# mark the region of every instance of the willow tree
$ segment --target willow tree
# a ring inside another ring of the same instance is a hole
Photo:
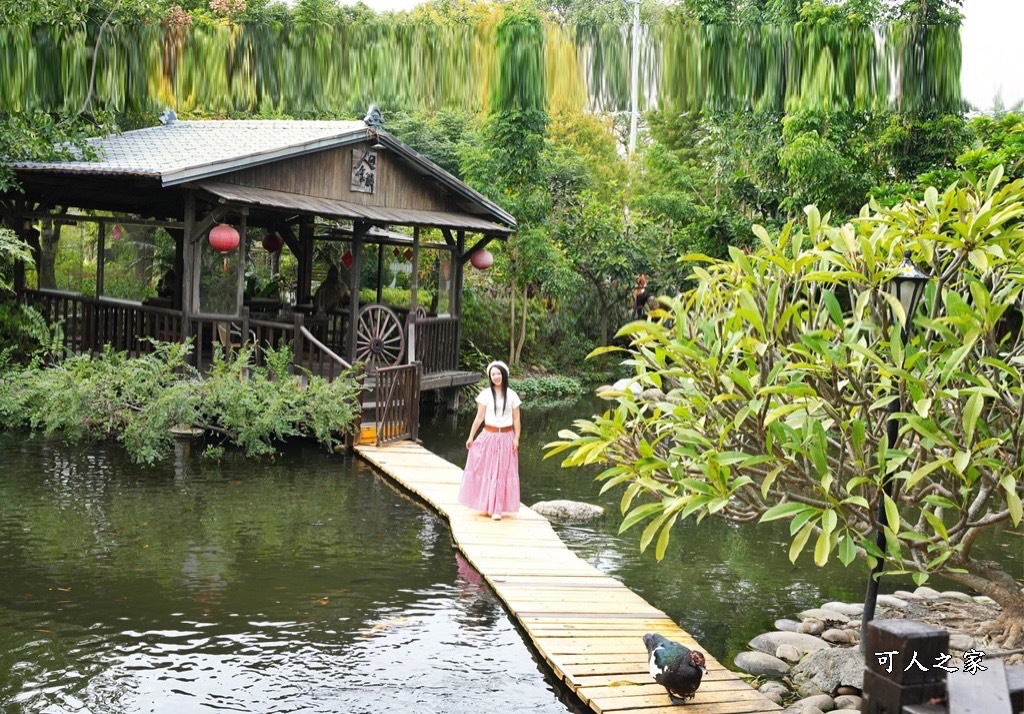
[[[1020,306],[1024,291],[1024,179],[1001,185],[1001,168],[980,183],[966,180],[941,194],[929,187],[923,200],[890,208],[866,207],[853,222],[835,228],[808,206],[806,233],[789,224],[775,238],[755,225],[761,247],[747,255],[733,248],[728,262],[689,255],[696,286],[665,304],[659,318],[627,325],[620,333],[632,340],[625,354],[644,395],[616,394],[614,408],[562,432],[549,453],[569,452],[564,465],[606,463],[603,490],[624,487],[622,531],[644,522],[641,549],[656,541],[657,557],[663,556],[672,528],[681,518],[715,516],[737,523],[783,519],[790,522],[792,560],[813,542],[814,563],[822,566],[835,555],[847,566],[861,556],[873,567],[881,558],[888,573],[912,573],[917,583],[939,574],[991,597],[1003,608],[992,632],[1007,647],[1024,643],[1024,594],[1004,565],[977,557],[974,545],[987,530],[1021,526],[1024,489],[1024,345]],[[909,316],[887,288],[906,249],[933,275],[919,311]],[[890,419],[899,429],[893,446],[886,439]],[[884,532],[884,547],[875,546],[877,532]]]

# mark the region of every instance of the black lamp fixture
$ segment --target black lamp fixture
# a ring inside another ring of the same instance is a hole
[[[887,291],[899,300],[903,308],[905,316],[902,332],[902,340],[905,344],[913,332],[913,320],[930,277],[918,268],[911,258],[911,250],[906,250],[897,274],[887,285]],[[874,619],[879,585],[879,579],[884,568],[884,557],[878,557],[868,580],[862,616],[861,633],[861,648],[863,652],[867,642],[867,628],[870,621]],[[889,450],[894,449],[898,438],[899,424],[894,415],[901,410],[901,400],[899,394],[890,402],[887,426],[887,438]],[[884,498],[878,494],[876,545],[881,554],[885,552],[886,543],[884,528],[881,524],[885,522]],[[894,487],[892,479],[884,479],[882,487],[883,494],[892,498]]]

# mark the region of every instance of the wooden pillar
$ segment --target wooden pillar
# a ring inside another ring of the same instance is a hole
[[[378,244],[377,257],[378,262],[377,267],[376,279],[377,283],[376,294],[376,299],[377,303],[382,303],[383,277],[384,244],[383,242],[382,242]]]
[[[97,268],[95,292],[95,296],[98,300],[103,294],[105,271],[105,250],[106,224],[103,220],[97,223],[98,230],[97,251]]]
[[[182,284],[182,296],[181,307],[183,318],[183,337],[187,339],[192,335],[191,315],[197,311],[199,290],[199,253],[200,247],[194,234],[196,229],[195,202],[195,196],[192,191],[186,190],[184,198],[182,248],[182,272],[180,276]],[[196,344],[196,354],[199,355],[199,345]]]
[[[868,624],[865,651],[865,663],[862,713],[867,714],[903,714],[903,707],[927,702],[930,698],[945,698],[947,671],[933,665],[941,661],[940,656],[949,652],[949,634],[944,630],[916,621],[900,619],[896,620],[875,620]]]
[[[241,215],[240,236],[237,259],[238,259],[236,281],[236,315],[241,315],[244,301],[245,272],[247,243],[247,210],[242,210]],[[243,332],[243,342],[248,339],[247,334]]]
[[[456,252],[452,255],[452,296],[450,300],[450,313],[457,318],[455,331],[456,349],[456,354],[461,357],[462,310],[465,262],[461,260],[465,250],[465,230],[460,230],[457,234]],[[456,399],[455,404],[456,409],[458,404]],[[456,363],[456,369],[460,366]]]
[[[407,321],[408,325],[407,348],[407,364],[413,364],[416,360],[416,311],[418,303],[419,245],[420,228],[416,225],[413,236],[413,253],[412,264],[410,306]]]
[[[299,237],[300,253],[298,257],[296,300],[297,304],[305,304],[311,302],[312,296],[312,291],[311,287],[314,251],[314,218],[303,216],[299,226]]]
[[[185,231],[178,229],[168,229],[168,233],[175,240],[175,254],[172,269],[174,272],[175,279],[173,287],[172,304],[172,308],[180,310],[183,302],[184,249],[185,237]]]
[[[352,263],[350,267],[350,282],[348,331],[346,342],[346,354],[344,358],[351,363],[355,361],[356,349],[356,336],[358,324],[360,278],[362,263],[362,252],[363,238],[368,226],[361,222],[356,222],[353,227],[353,235],[351,247],[352,255]]]

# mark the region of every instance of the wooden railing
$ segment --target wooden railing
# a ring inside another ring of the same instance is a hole
[[[404,439],[414,440],[418,438],[420,384],[420,363],[378,368],[375,374],[374,398],[376,433],[376,444],[380,445]]]
[[[452,316],[446,317],[429,317],[417,318],[415,324],[415,334],[416,338],[415,349],[416,360],[421,362],[423,374],[454,370],[458,368],[459,345],[459,318]]]
[[[867,714],[1017,714],[1024,710],[1024,664],[1006,667],[999,658],[971,649],[971,662],[966,652],[959,668],[949,655],[949,634],[944,630],[911,619],[873,620],[868,626],[864,651],[865,663],[862,713]]]
[[[295,364],[307,370],[312,374],[330,381],[352,366],[315,337],[310,331],[297,320],[296,325],[298,336],[295,346]]]
[[[62,323],[65,347],[76,353],[98,353],[107,344],[133,355],[150,352],[153,348],[149,338],[169,342],[177,342],[183,339],[183,319],[180,311],[109,298],[97,298],[55,290],[27,290],[19,294],[20,301],[38,310],[49,323]]]

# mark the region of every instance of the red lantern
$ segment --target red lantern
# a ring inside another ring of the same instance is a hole
[[[353,261],[353,257],[351,252],[347,252],[342,256],[341,261],[347,269],[351,268]]]
[[[473,253],[470,260],[471,264],[476,268],[480,270],[484,270],[490,267],[493,263],[494,259],[492,254],[485,249],[482,249]]]
[[[410,248],[406,248],[404,252],[404,255],[407,260],[412,260],[413,254],[413,250]]]
[[[227,224],[220,224],[211,229],[209,236],[209,242],[212,248],[222,253],[227,253],[234,249],[238,246],[240,237],[238,231],[233,227]]]
[[[116,225],[112,228],[111,235],[113,240],[117,241],[121,239],[123,235],[123,230],[120,225]]]
[[[268,232],[262,240],[262,247],[268,252],[273,254],[281,250],[284,244],[284,239],[276,232]]]

